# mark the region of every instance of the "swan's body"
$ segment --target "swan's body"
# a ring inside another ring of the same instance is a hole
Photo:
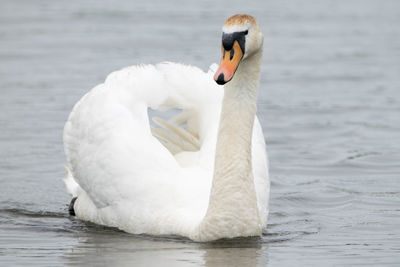
[[[77,199],[73,207],[78,218],[100,224],[117,227],[125,231],[137,234],[168,235],[172,234],[189,237],[194,240],[205,241],[227,237],[260,235],[267,222],[269,189],[268,170],[264,139],[261,127],[255,115],[260,63],[262,51],[261,47],[250,56],[246,54],[232,81],[223,88],[212,80],[213,70],[206,73],[197,68],[171,63],[130,67],[110,74],[104,83],[91,90],[75,106],[64,128],[64,144],[71,171],[66,180],[68,190]],[[178,109],[183,111],[168,121],[156,119],[160,127],[151,128],[148,116],[148,108],[159,110]]]

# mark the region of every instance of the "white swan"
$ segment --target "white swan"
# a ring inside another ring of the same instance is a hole
[[[71,172],[65,180],[68,190],[76,199],[73,208],[78,218],[96,223],[115,227],[134,234],[169,235],[181,235],[197,241],[205,241],[242,236],[259,236],[267,223],[269,190],[268,166],[263,133],[255,114],[263,44],[263,36],[255,19],[248,15],[236,15],[229,18],[223,26],[222,48],[223,58],[214,78],[217,83],[225,84],[223,88],[212,80],[213,70],[206,73],[197,68],[173,63],[130,67],[111,73],[103,84],[98,85],[84,96],[75,106],[64,128],[64,145]],[[183,111],[169,120],[155,119],[157,127],[150,127],[147,108],[159,110],[178,109]]]

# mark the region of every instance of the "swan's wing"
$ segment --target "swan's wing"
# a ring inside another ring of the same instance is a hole
[[[67,156],[74,178],[99,209],[122,201],[133,202],[144,210],[150,210],[170,199],[177,202],[180,193],[175,191],[181,189],[177,184],[184,186],[202,186],[195,182],[196,177],[186,177],[190,163],[195,162],[209,169],[212,164],[209,158],[215,141],[223,89],[212,81],[212,73],[205,73],[197,68],[171,63],[162,63],[157,65],[138,66],[126,68],[109,75],[104,83],[99,85],[86,94],[76,105],[70,115],[64,130],[64,143]],[[193,159],[189,160],[190,156],[184,156],[185,146],[177,146],[176,157],[153,135],[148,116],[148,107],[157,110],[182,109],[185,117],[169,121],[157,120],[163,126],[158,129],[166,129],[191,144],[195,151],[201,144],[201,149],[192,155]],[[183,157],[188,168],[184,168],[177,162]],[[174,127],[180,123],[185,123],[185,129]],[[205,175],[200,171],[196,171],[200,175]],[[190,187],[182,191],[191,191]]]

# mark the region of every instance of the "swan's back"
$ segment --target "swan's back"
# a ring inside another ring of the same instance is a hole
[[[174,234],[188,236],[200,222],[206,213],[211,185],[216,142],[223,89],[212,80],[213,72],[205,73],[197,68],[171,63],[162,63],[157,65],[135,66],[111,73],[104,82],[91,90],[76,104],[65,126],[64,133],[65,149],[73,178],[79,186],[79,195],[75,205],[76,214],[80,218],[98,223],[117,227],[131,233]],[[252,147],[253,161],[253,169],[260,212],[267,214],[268,200],[268,182],[264,138],[257,119],[254,126]],[[182,110],[181,114],[168,121],[156,120],[161,127],[152,128],[148,115],[148,108],[161,111],[176,109]]]

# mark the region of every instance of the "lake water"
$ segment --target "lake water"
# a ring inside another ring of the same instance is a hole
[[[182,1],[99,1],[1,0],[0,8],[0,266],[136,266],[367,266],[400,265],[400,2],[396,0],[338,0]],[[108,73],[125,66],[169,60],[198,66],[206,70],[211,63],[219,61],[221,28],[225,19],[234,13],[248,13],[257,17],[266,36],[258,112],[264,130],[270,159],[271,192],[269,226],[261,239],[240,239],[209,244],[196,243],[182,239],[131,235],[116,230],[82,222],[67,215],[67,206],[70,201],[63,184],[65,158],[62,141],[63,126],[73,105],[85,92],[104,80]]]

